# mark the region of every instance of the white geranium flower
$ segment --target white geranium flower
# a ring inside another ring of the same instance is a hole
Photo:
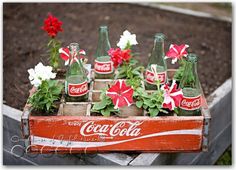
[[[52,67],[50,66],[44,66],[41,62],[37,64],[33,70],[32,68],[28,70],[29,75],[29,79],[32,85],[36,87],[39,87],[37,86],[41,85],[42,81],[52,79],[56,77],[56,73],[53,73],[52,71]]]
[[[136,36],[135,34],[131,34],[128,30],[126,30],[123,32],[123,36],[122,34],[121,37],[118,43],[117,42],[117,46],[121,48],[122,50],[126,48],[128,44],[129,45],[131,46],[133,45],[137,45],[138,43],[136,40]]]

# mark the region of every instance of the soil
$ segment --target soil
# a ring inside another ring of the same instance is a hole
[[[62,21],[64,32],[58,34],[57,39],[61,41],[63,46],[67,46],[70,42],[79,42],[81,48],[87,52],[89,62],[92,62],[98,39],[98,27],[102,24],[108,25],[111,45],[115,47],[118,40],[123,31],[127,29],[132,33],[137,34],[137,40],[139,44],[134,48],[135,52],[139,52],[141,55],[136,58],[142,62],[145,66],[148,62],[147,58],[153,44],[154,34],[158,32],[163,32],[166,36],[165,48],[166,52],[171,43],[181,44],[185,43],[190,46],[189,52],[193,52],[199,55],[198,72],[203,89],[206,96],[210,94],[226,80],[231,77],[231,51],[232,27],[231,23],[173,13],[153,8],[145,7],[133,4],[100,4],[96,3],[86,4],[72,4],[68,3],[64,4],[50,3],[30,3],[24,4],[4,3],[3,8],[3,28],[4,32],[3,37],[3,93],[4,103],[18,109],[22,110],[29,94],[29,91],[32,87],[28,79],[28,69],[34,67],[40,60],[45,65],[49,64],[46,45],[48,41],[47,34],[40,29],[43,24],[43,20],[47,17],[47,13],[50,12]],[[177,67],[172,65],[168,62],[168,67],[171,68]]]

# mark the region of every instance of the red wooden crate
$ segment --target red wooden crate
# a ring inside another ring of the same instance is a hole
[[[172,116],[159,116],[153,118],[146,116],[146,112],[144,112],[140,109],[135,108],[135,104],[126,111],[130,116],[126,118],[122,118],[113,116],[109,117],[97,116],[93,116],[90,112],[93,103],[99,100],[100,89],[106,85],[104,84],[111,82],[111,80],[92,80],[90,87],[89,98],[88,102],[69,103],[65,103],[63,99],[57,116],[32,116],[30,107],[26,105],[22,117],[22,127],[23,135],[26,140],[25,144],[31,152],[35,152],[46,153],[50,152],[73,153],[110,152],[114,151],[117,152],[131,151],[140,152],[177,152],[206,151],[208,146],[208,136],[210,116],[207,104],[203,93],[202,95],[202,115],[198,116],[178,116],[175,114]],[[169,69],[168,74],[171,78],[174,72],[175,71]],[[139,116],[134,116],[137,112]]]

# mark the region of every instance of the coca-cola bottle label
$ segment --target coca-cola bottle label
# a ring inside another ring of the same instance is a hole
[[[181,102],[179,107],[184,110],[196,110],[200,108],[201,106],[201,95],[199,95],[195,97],[189,97],[183,96],[183,98]]]
[[[109,61],[103,62],[95,60],[94,67],[95,72],[99,74],[109,74],[113,72],[113,65],[112,61]]]
[[[71,96],[77,96],[75,97],[80,96],[82,96],[88,93],[88,82],[86,81],[84,82],[79,84],[75,84],[67,83],[68,85],[68,95]]]
[[[156,84],[155,82],[157,81],[155,77],[155,74],[151,71],[147,69],[145,73],[145,79],[147,83],[152,84]],[[167,76],[165,75],[167,75],[166,72],[159,72],[158,74],[157,72],[157,77],[159,81],[160,79],[160,84],[164,84],[166,81]]]

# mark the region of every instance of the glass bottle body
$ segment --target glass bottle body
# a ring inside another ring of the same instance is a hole
[[[179,115],[186,116],[194,116],[201,115],[201,91],[200,84],[197,72],[197,56],[194,54],[189,54],[187,57],[187,61],[185,67],[184,73],[182,78],[180,81],[180,88],[182,88],[183,94],[183,98],[180,104],[179,111]]]
[[[66,102],[76,102],[87,101],[88,99],[88,82],[84,67],[83,66],[79,58],[79,47],[78,43],[71,43],[69,47],[70,49],[70,65],[67,69],[65,84],[65,96]]]
[[[108,54],[108,50],[111,48],[109,40],[108,30],[107,26],[100,26],[99,31],[99,37],[98,44],[95,55],[94,69],[95,73],[95,78],[100,79],[110,79],[114,77],[114,69],[113,64],[111,60],[111,58]]]
[[[160,84],[162,84],[166,83],[167,79],[167,71],[166,62],[164,58],[165,53],[164,52],[164,35],[160,33],[159,33],[155,35],[155,37],[154,44],[151,55],[149,59],[149,62],[145,72],[145,86],[146,90],[156,90],[157,88],[156,81],[159,80],[160,82]]]

